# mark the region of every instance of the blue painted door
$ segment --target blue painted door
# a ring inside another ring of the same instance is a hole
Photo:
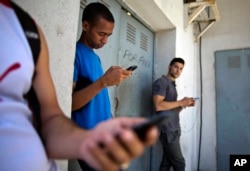
[[[215,53],[216,94],[216,98],[217,132],[217,171],[229,171],[229,162],[230,154],[250,154],[250,86],[250,49],[240,49],[238,50],[219,51]]]

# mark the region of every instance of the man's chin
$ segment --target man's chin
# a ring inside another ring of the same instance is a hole
[[[176,79],[181,75],[174,75],[173,77]]]
[[[95,49],[99,49],[103,47],[105,45],[97,45],[95,48]]]

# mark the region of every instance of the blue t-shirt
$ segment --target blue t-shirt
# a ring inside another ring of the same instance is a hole
[[[166,101],[177,101],[177,97],[178,95],[177,93],[175,81],[170,80],[167,76],[163,75],[163,76],[155,81],[153,85],[153,95],[158,95],[166,97],[163,99]],[[174,109],[157,112],[157,114],[164,114],[168,115],[168,117],[167,121],[162,124],[161,127],[161,131],[164,132],[175,131],[180,130],[179,116],[179,112],[178,108],[176,108]]]
[[[76,53],[74,65],[74,74],[73,81],[76,82],[76,89],[81,89],[85,87],[99,79],[103,75],[103,71],[100,59],[98,55],[94,51],[83,44],[78,42],[76,46]],[[100,122],[111,118],[111,113],[109,97],[107,88],[104,88],[84,106],[77,110],[72,112],[71,116],[73,121],[75,121],[77,125],[81,127],[86,129],[90,129],[96,126]]]

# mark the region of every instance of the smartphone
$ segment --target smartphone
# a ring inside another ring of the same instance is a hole
[[[127,70],[132,71],[133,71],[138,67],[135,65],[133,65],[129,67],[128,66]]]
[[[192,98],[195,100],[199,100],[201,98],[197,97]]]
[[[144,140],[145,138],[146,132],[153,126],[159,126],[161,123],[166,122],[167,122],[168,117],[167,116],[169,115],[162,114],[158,114],[160,115],[155,115],[155,116],[151,118],[147,121],[141,124],[133,126],[132,128],[133,130],[141,140]]]

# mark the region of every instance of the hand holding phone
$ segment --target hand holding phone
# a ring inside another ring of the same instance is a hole
[[[153,126],[157,126],[164,122],[167,122],[168,117],[166,116],[169,116],[164,114],[161,114],[157,115],[153,117],[147,121],[141,124],[133,126],[132,128],[137,135],[141,140],[144,140],[146,135],[146,132]]]
[[[135,65],[133,65],[129,67],[128,66],[127,70],[132,71],[133,71],[138,67]]]

